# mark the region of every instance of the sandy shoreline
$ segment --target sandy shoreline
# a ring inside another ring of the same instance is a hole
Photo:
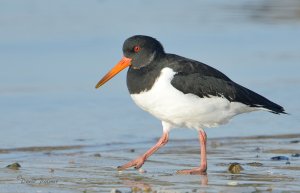
[[[197,140],[171,140],[169,144],[147,161],[143,168],[146,173],[142,173],[133,169],[121,172],[116,172],[116,167],[142,153],[156,141],[154,140],[137,144],[126,143],[84,146],[79,145],[50,147],[27,147],[7,149],[0,149],[0,162],[1,166],[0,185],[1,192],[109,192],[115,188],[123,192],[217,192],[223,191],[228,192],[275,191],[300,191],[300,142],[300,134],[287,135],[208,139],[208,176],[192,176],[176,175],[176,170],[198,166],[199,160],[199,149]],[[240,163],[244,170],[239,174],[232,174],[227,171],[229,164],[235,162]],[[6,165],[17,162],[22,166],[19,170],[7,169]],[[289,160],[271,160],[276,156],[283,156]]]

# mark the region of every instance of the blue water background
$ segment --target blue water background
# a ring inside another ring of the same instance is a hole
[[[265,112],[257,112],[236,117],[227,125],[207,130],[208,137],[263,135],[294,133],[300,133],[300,31],[299,2],[290,0],[285,3],[278,1],[223,0],[187,1],[172,0],[162,1],[141,1],[137,0],[127,1],[108,1],[102,0],[80,1],[71,1],[1,0],[0,6],[0,148],[31,146],[67,145],[74,144],[101,144],[115,142],[132,143],[152,139],[160,136],[162,131],[160,121],[138,108],[133,102],[128,93],[125,80],[126,70],[98,90],[93,87],[105,73],[118,62],[122,55],[121,47],[125,39],[136,34],[143,34],[153,36],[162,42],[166,51],[204,62],[222,71],[233,80],[265,96],[284,107],[290,115],[276,115]],[[171,138],[196,138],[196,131],[180,129],[171,131]]]

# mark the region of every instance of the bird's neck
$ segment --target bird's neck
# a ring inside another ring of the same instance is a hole
[[[150,90],[154,84],[156,79],[159,77],[160,72],[163,67],[163,66],[160,61],[156,60],[150,64],[144,67],[137,69],[135,69],[131,67],[128,69],[127,76],[127,86],[130,93],[131,94],[138,94],[145,91]]]

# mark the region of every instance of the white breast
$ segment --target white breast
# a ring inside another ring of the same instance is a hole
[[[214,127],[228,122],[235,115],[246,112],[254,111],[255,109],[238,102],[229,102],[226,98],[213,96],[204,98],[201,98],[193,94],[185,94],[175,88],[171,85],[171,81],[176,73],[170,68],[163,68],[160,75],[150,90],[137,94],[132,94],[131,96],[135,103],[141,108],[161,120],[169,123],[174,127],[185,127],[198,129],[208,127]]]

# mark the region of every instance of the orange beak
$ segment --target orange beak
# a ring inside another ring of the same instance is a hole
[[[127,58],[123,56],[123,57],[109,72],[99,81],[95,87],[96,89],[103,85],[104,84],[109,80],[112,78],[121,71],[127,67],[131,65],[131,59],[129,58]]]

